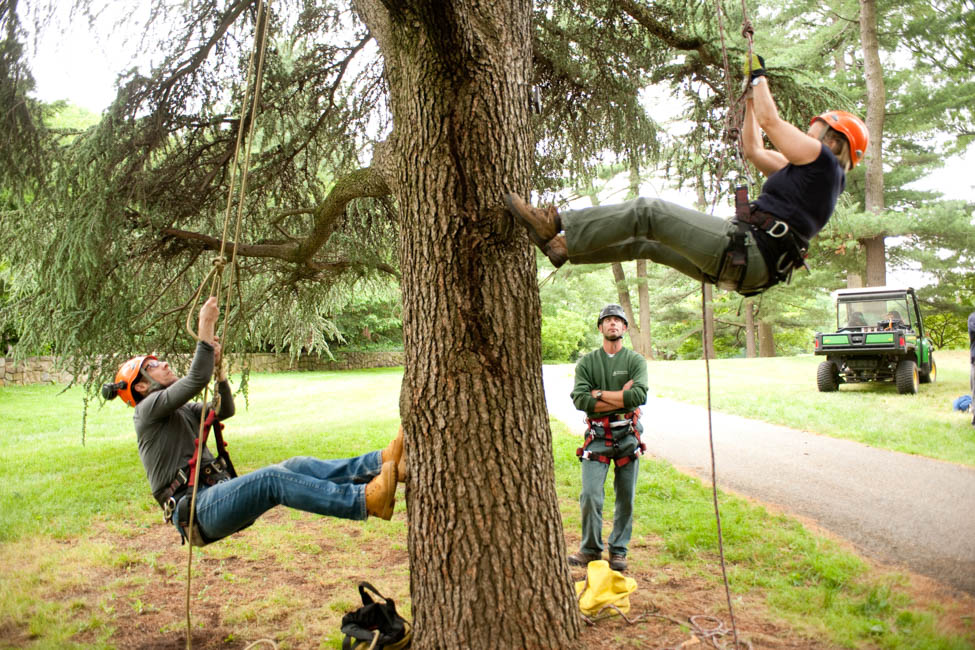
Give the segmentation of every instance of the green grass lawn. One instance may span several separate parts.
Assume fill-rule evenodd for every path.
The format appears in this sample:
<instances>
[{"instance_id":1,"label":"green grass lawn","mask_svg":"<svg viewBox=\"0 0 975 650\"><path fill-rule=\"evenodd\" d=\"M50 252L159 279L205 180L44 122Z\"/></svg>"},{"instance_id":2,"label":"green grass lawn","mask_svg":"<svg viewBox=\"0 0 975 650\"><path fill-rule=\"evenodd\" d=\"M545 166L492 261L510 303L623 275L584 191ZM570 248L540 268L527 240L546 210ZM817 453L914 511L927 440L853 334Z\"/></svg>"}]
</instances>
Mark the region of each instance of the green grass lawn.
<instances>
[{"instance_id":1,"label":"green grass lawn","mask_svg":"<svg viewBox=\"0 0 975 650\"><path fill-rule=\"evenodd\" d=\"M0 647L4 647L4 630L30 629L31 647L113 647L122 611L152 612L153 593L167 577L177 580L184 567L164 559L173 547L136 552L119 550L124 541L160 529L158 509L150 494L136 451L131 409L116 401L89 410L85 445L81 435L81 391L50 386L0 387L0 521ZM831 646L866 648L968 648L975 644L973 612L914 599L908 576L876 569L830 540L815 535L793 519L732 496L721 495L725 547L734 599L738 607L760 607L772 620ZM254 375L251 380L249 406L239 397L237 415L227 423L227 435L238 471L246 472L293 455L350 456L382 447L396 431L401 368L358 371ZM640 471L631 568L641 576L641 590L680 575L707 583L718 601L723 601L717 563L717 543L709 488L660 461L643 460ZM325 580L361 545L375 540L405 555L405 521L400 503L394 523L327 520L310 535L300 524L320 520L297 514L259 522L248 532L201 550L211 568L233 558L279 572L294 571L303 556L327 568L318 579ZM313 604L285 585L256 601L247 599L248 586L230 571L220 577L235 600L233 609L224 610L223 620L239 627L273 619L288 647L309 647L308 629L328 614L331 626L353 604L348 598ZM557 487L566 533L578 535L579 464L573 453L579 441L558 422L552 422ZM731 385L746 367L785 375L816 368L805 359L715 363L715 394L749 412L746 399L736 397ZM923 387L919 398L902 398L882 388L825 396L852 414L871 401L926 400ZM697 371L692 363L681 362L666 370L675 381L689 381ZM403 561L382 578L409 592ZM821 398L810 374L805 395L814 413ZM661 364L652 364L652 384L660 391L665 373ZM178 551L175 531L160 533ZM151 579L134 570L139 566L151 567ZM367 571L367 559L346 571ZM409 611L409 601L399 594L397 603ZM782 396L800 394L786 384ZM611 481L606 509L612 513ZM949 362L944 385L953 381ZM929 408L911 416L923 421ZM323 647L339 647L334 636ZM760 415L773 412L766 403Z\"/></svg>"},{"instance_id":2,"label":"green grass lawn","mask_svg":"<svg viewBox=\"0 0 975 650\"><path fill-rule=\"evenodd\" d=\"M971 427L971 416L951 410L952 401L969 390L969 362L967 350L936 351L938 378L934 384L921 384L918 395L899 395L893 383L843 384L836 393L819 393L816 386L816 368L823 358L811 356L747 359L720 359L710 362L712 409L839 438L851 439L868 445L975 466L975 427ZM706 378L704 361L648 362L650 392L658 396L706 406Z\"/></svg>"}]
</instances>

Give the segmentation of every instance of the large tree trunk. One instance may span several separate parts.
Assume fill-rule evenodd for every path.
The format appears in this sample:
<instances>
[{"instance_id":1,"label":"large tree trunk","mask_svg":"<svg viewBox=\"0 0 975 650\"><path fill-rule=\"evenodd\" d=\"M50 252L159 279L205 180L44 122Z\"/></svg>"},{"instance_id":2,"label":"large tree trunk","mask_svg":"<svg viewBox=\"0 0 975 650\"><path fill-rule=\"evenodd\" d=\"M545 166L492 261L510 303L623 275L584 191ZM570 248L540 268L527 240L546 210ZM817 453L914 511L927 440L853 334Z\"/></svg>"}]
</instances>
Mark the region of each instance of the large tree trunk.
<instances>
[{"instance_id":1,"label":"large tree trunk","mask_svg":"<svg viewBox=\"0 0 975 650\"><path fill-rule=\"evenodd\" d=\"M540 310L532 245L502 208L501 193L514 190L527 197L534 148L528 104L531 55L531 3L527 0L501 0L489 3L356 0L357 7L383 53L394 124L383 166L400 210L405 367L400 406L409 459L407 506L415 648L564 648L578 644L579 617L566 560L565 542L555 491L551 435L541 381Z\"/></svg>"},{"instance_id":2,"label":"large tree trunk","mask_svg":"<svg viewBox=\"0 0 975 650\"><path fill-rule=\"evenodd\" d=\"M876 0L860 0L860 32L864 56L867 108L866 124L870 135L865 161L866 169L865 210L879 215L884 209L883 188L882 143L885 111L885 88L879 52L879 43L877 32ZM874 237L860 240L866 254L866 286L878 286L886 284L885 234L881 233Z\"/></svg>"}]
</instances>

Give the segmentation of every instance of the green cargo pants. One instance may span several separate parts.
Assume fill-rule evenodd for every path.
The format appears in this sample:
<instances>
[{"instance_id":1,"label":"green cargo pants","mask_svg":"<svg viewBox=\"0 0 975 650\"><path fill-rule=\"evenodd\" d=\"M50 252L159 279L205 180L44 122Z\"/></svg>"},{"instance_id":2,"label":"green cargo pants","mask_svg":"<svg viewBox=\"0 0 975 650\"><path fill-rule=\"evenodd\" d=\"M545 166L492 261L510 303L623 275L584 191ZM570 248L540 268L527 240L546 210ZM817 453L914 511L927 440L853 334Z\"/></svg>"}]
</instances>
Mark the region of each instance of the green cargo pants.
<instances>
[{"instance_id":1,"label":"green cargo pants","mask_svg":"<svg viewBox=\"0 0 975 650\"><path fill-rule=\"evenodd\" d=\"M610 465L596 460L582 459L582 490L580 496L582 528L581 552L597 556L601 555L604 547L602 539L604 488ZM622 466L614 466L614 481L615 501L613 527L608 542L610 554L626 556L633 526L633 507L639 468L639 457ZM639 443L635 435L628 429L616 441L618 448L607 444L602 426L593 424L595 438L585 449L595 454L615 458L622 458L636 453ZM642 431L642 425L637 424Z\"/></svg>"},{"instance_id":2,"label":"green cargo pants","mask_svg":"<svg viewBox=\"0 0 975 650\"><path fill-rule=\"evenodd\" d=\"M717 277L719 287L736 290L742 268L726 265L718 279L720 262L736 227L731 221L709 215L658 199L638 198L624 203L560 212L570 261L574 263L599 263L646 259L669 266L696 280L707 281ZM753 291L764 287L769 279L767 267L752 235L748 232L746 240L747 269L741 291Z\"/></svg>"}]
</instances>

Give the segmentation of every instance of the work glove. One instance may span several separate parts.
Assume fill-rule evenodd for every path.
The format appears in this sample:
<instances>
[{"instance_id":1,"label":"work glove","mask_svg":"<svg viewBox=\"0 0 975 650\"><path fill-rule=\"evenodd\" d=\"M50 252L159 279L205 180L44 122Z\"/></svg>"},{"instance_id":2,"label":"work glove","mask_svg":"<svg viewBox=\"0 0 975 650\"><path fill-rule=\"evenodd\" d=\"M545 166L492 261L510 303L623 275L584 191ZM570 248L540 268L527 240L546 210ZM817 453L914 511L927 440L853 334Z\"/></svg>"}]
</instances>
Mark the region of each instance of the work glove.
<instances>
[{"instance_id":1,"label":"work glove","mask_svg":"<svg viewBox=\"0 0 975 650\"><path fill-rule=\"evenodd\" d=\"M747 81L750 81L755 78L766 75L765 64L764 58L762 56L755 54L751 54L750 65L749 64L749 55L746 54L743 66L743 73ZM751 69L749 76L749 68Z\"/></svg>"}]
</instances>

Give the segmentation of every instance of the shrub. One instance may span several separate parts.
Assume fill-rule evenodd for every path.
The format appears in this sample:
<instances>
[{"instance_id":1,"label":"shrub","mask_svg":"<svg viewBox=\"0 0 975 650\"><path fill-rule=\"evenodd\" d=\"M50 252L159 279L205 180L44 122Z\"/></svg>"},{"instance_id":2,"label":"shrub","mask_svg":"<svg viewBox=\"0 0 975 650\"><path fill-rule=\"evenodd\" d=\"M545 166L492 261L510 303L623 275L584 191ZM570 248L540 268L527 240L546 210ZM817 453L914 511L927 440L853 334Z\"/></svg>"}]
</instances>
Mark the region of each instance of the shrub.
<instances>
[{"instance_id":1,"label":"shrub","mask_svg":"<svg viewBox=\"0 0 975 650\"><path fill-rule=\"evenodd\" d=\"M542 358L547 361L559 362L574 361L583 353L594 347L593 339L593 327L589 319L579 314L564 310L558 310L554 316L543 316L541 330Z\"/></svg>"}]
</instances>

